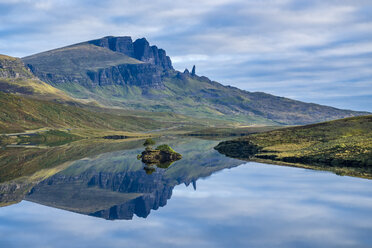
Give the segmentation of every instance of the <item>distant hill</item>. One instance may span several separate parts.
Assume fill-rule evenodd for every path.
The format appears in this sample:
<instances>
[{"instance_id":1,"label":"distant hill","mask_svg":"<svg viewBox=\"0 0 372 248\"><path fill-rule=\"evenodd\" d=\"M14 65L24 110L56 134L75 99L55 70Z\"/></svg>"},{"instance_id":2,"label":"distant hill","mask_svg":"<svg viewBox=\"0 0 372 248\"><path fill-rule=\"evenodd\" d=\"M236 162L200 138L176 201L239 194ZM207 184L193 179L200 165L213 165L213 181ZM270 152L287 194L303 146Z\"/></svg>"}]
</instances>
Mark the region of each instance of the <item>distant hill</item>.
<instances>
[{"instance_id":1,"label":"distant hill","mask_svg":"<svg viewBox=\"0 0 372 248\"><path fill-rule=\"evenodd\" d=\"M293 127L255 134L234 140L222 142L214 148L224 154L231 157L250 159L263 159L266 161L277 161L295 165L308 165L315 169L325 169L335 171L340 174L353 175L372 178L372 115L364 116L348 118L327 122L303 126Z\"/></svg>"},{"instance_id":2,"label":"distant hill","mask_svg":"<svg viewBox=\"0 0 372 248\"><path fill-rule=\"evenodd\" d=\"M154 46L150 46L146 39L139 39L133 42L130 37L114 37L110 36L99 39L85 42L74 45L37 54L23 58L24 62L37 77L51 85L77 98L95 100L106 106L137 110L141 110L161 112L172 112L189 116L233 121L248 124L287 124L292 125L313 123L323 121L367 114L368 113L346 110L342 110L331 107L297 101L259 92L250 92L227 86L196 75L196 70L181 72L174 70L170 59L165 51Z\"/></svg>"},{"instance_id":3,"label":"distant hill","mask_svg":"<svg viewBox=\"0 0 372 248\"><path fill-rule=\"evenodd\" d=\"M25 67L21 59L8 56L4 55L0 55L0 92L17 94L20 95L38 99L41 100L45 100L61 102L73 102L77 100L69 96L64 92L48 84L43 82L32 74L32 73L29 69Z\"/></svg>"}]
</instances>

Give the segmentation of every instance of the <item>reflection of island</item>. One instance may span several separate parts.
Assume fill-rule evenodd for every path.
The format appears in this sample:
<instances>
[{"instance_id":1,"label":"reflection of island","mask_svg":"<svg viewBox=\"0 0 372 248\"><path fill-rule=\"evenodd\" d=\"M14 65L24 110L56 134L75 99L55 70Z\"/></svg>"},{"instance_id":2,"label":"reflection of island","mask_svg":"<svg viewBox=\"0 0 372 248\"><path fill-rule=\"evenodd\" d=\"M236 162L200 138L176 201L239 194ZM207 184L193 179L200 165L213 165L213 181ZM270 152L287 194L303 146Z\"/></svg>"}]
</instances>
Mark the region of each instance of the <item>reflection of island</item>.
<instances>
[{"instance_id":1,"label":"reflection of island","mask_svg":"<svg viewBox=\"0 0 372 248\"><path fill-rule=\"evenodd\" d=\"M26 195L25 199L40 204L107 219L132 219L134 215L141 217L147 217L152 209L156 210L160 207L165 206L175 186L183 183L187 185L192 184L196 189L196 180L210 175L215 172L225 168L229 168L239 165L241 161L231 159L217 153L213 148L218 142L193 139L183 139L173 141L172 146L183 154L183 159L177 161L167 169L158 169L150 175L143 170L143 163L135 158L140 149L134 149L103 154L96 158L76 161L73 165L51 177L39 183Z\"/></svg>"},{"instance_id":2,"label":"reflection of island","mask_svg":"<svg viewBox=\"0 0 372 248\"><path fill-rule=\"evenodd\" d=\"M136 157L139 159L145 164L144 170L145 170L147 174L152 174L156 169L156 167L165 169L169 167L172 163L182 158L182 155L173 150L169 145L164 144L159 146L155 149L152 148L152 145L155 145L155 141L151 139L147 139L143 145L146 146L145 150L139 155Z\"/></svg>"}]
</instances>

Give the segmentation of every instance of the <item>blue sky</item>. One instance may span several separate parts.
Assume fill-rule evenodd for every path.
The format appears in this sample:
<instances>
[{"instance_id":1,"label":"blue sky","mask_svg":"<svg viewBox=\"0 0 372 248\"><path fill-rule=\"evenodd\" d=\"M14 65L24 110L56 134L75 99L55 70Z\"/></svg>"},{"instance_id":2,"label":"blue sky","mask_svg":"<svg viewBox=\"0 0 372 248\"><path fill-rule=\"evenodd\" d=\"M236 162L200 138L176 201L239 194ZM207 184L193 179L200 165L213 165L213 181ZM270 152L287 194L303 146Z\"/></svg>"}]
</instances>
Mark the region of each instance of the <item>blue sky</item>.
<instances>
[{"instance_id":1,"label":"blue sky","mask_svg":"<svg viewBox=\"0 0 372 248\"><path fill-rule=\"evenodd\" d=\"M233 85L249 91L262 91L309 102L314 102L343 108L372 111L372 0L264 0L260 1L242 0L164 0L154 1L140 0L136 1L118 0L94 1L82 0L0 0L0 53L20 57L86 40L112 35L119 36L128 35L134 38L146 37L150 42L164 48L171 57L176 69L182 70L196 64L197 74L206 76L227 85Z\"/></svg>"}]
</instances>

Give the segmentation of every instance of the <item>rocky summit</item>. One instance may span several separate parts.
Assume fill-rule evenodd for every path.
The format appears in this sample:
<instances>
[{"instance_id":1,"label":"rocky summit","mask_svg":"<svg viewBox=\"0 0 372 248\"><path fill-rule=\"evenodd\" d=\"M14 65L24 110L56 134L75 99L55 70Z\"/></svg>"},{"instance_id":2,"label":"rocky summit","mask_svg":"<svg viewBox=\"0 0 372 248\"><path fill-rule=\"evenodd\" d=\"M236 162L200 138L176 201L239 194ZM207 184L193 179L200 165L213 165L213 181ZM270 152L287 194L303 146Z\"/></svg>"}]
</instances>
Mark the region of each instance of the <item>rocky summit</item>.
<instances>
[{"instance_id":1,"label":"rocky summit","mask_svg":"<svg viewBox=\"0 0 372 248\"><path fill-rule=\"evenodd\" d=\"M147 63L155 65L165 70L173 69L172 63L170 57L166 55L165 50L161 49L154 45L150 46L149 42L144 38L138 39L132 43L132 38L128 36L120 37L107 36L103 38L95 40L89 41L87 43L107 48L113 51L122 53L128 56Z\"/></svg>"}]
</instances>

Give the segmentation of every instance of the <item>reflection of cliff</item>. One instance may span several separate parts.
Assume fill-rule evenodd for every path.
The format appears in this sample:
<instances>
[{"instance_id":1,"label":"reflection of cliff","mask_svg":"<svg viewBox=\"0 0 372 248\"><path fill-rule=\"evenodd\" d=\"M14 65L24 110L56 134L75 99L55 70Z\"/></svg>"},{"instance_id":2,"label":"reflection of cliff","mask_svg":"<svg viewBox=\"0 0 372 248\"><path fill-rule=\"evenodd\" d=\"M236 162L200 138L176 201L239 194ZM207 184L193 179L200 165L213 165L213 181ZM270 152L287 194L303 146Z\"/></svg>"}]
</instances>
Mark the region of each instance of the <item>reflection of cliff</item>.
<instances>
[{"instance_id":1,"label":"reflection of cliff","mask_svg":"<svg viewBox=\"0 0 372 248\"><path fill-rule=\"evenodd\" d=\"M90 215L107 219L132 219L134 214L140 217L147 217L151 210L164 206L171 195L174 186L164 184L162 180L164 175L164 170L148 175L142 170L131 172L121 172L117 173L105 172L82 174L77 177L67 177L63 175L56 175L46 180L34 187L30 193L26 196L26 200L35 202L50 206Z\"/></svg>"},{"instance_id":2,"label":"reflection of cliff","mask_svg":"<svg viewBox=\"0 0 372 248\"><path fill-rule=\"evenodd\" d=\"M132 179L128 180L124 180L122 185L120 187L123 193L130 192L134 193L135 192L141 194L141 196L118 205L112 206L108 209L104 209L90 214L90 215L107 219L132 219L133 215L134 214L140 217L147 217L152 209L155 210L166 205L168 199L170 199L174 186L167 185L163 183L162 179L164 170L148 176L144 171L139 171L131 175L127 175Z\"/></svg>"},{"instance_id":3,"label":"reflection of cliff","mask_svg":"<svg viewBox=\"0 0 372 248\"><path fill-rule=\"evenodd\" d=\"M41 182L32 189L25 199L34 202L79 213L109 219L131 219L135 215L141 217L147 217L152 209L156 210L160 207L165 206L172 193L174 186L183 183L189 186L191 182L196 189L196 179L206 177L217 171L239 165L241 162L218 154L213 148L217 142L191 139L168 142L183 154L183 159L176 162L167 169L157 169L152 175L147 175L143 168L143 164L135 158L138 153L138 149L104 154L93 160L81 160L63 171Z\"/></svg>"}]
</instances>

